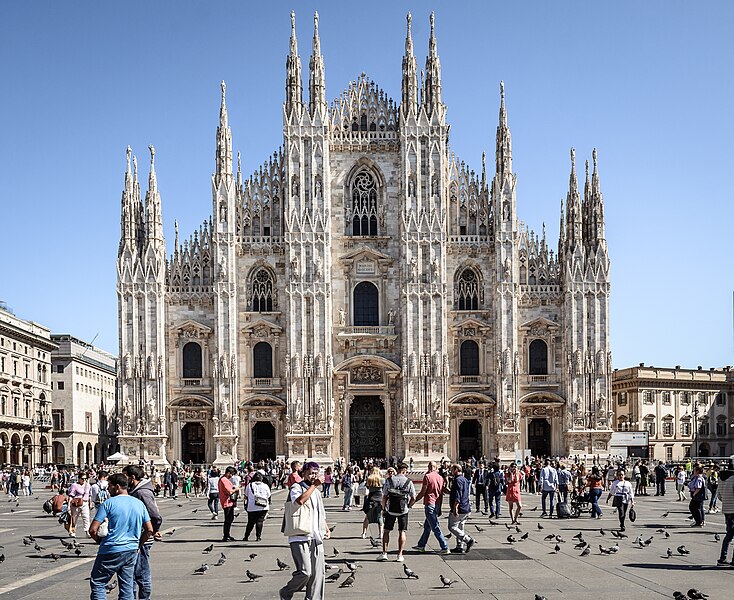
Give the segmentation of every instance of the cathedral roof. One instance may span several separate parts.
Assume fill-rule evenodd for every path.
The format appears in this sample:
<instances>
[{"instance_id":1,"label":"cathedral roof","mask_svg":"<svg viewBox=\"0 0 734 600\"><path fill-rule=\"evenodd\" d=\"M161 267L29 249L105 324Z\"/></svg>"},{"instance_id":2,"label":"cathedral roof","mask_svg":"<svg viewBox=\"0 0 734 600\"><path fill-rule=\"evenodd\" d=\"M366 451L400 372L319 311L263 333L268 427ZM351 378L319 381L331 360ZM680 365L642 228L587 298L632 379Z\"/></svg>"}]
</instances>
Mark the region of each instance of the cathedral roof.
<instances>
[{"instance_id":1,"label":"cathedral roof","mask_svg":"<svg viewBox=\"0 0 734 600\"><path fill-rule=\"evenodd\" d=\"M398 104L374 83L366 74L362 73L355 81L351 82L346 90L332 104L330 111L330 130L345 135L364 136L370 132L379 133L391 132L395 137L398 121Z\"/></svg>"}]
</instances>

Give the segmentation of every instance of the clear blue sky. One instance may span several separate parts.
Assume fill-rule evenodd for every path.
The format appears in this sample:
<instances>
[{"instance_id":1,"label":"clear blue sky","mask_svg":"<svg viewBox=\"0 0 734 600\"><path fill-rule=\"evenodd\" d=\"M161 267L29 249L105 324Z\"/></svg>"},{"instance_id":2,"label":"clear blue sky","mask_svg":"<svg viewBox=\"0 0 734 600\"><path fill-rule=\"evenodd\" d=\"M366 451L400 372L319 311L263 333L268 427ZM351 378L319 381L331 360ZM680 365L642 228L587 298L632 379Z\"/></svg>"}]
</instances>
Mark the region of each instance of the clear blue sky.
<instances>
[{"instance_id":1,"label":"clear blue sky","mask_svg":"<svg viewBox=\"0 0 734 600\"><path fill-rule=\"evenodd\" d=\"M434 10L453 151L478 171L482 150L493 156L500 79L505 81L518 187L518 215L538 232L544 221L554 246L558 235L559 202L568 189L569 147L576 147L581 171L594 146L598 148L612 268L612 344L615 368L637 363L710 367L734 364L732 341L732 174L734 10L731 2L634 1L608 2L292 2L0 2L0 198L2 215L0 295L19 315L88 340L117 353L116 258L126 145L139 156L143 187L147 181L148 144L154 144L169 252L176 217L184 237L211 213L211 184L221 79L226 79L234 148L242 152L244 173L249 174L281 144L285 62L290 27L289 12L294 7L306 82L314 9L318 10L329 100L334 98L364 70L394 98L399 98L406 11L412 10L416 53L422 65L427 48L429 12Z\"/></svg>"}]
</instances>

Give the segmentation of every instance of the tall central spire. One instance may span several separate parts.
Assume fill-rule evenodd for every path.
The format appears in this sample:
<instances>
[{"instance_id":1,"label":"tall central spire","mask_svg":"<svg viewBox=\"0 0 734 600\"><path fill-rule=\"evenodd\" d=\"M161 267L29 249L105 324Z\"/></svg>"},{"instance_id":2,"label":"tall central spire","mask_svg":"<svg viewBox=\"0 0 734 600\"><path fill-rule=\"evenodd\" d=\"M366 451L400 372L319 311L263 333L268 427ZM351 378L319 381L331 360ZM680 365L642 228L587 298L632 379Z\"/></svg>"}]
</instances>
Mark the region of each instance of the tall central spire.
<instances>
[{"instance_id":1,"label":"tall central spire","mask_svg":"<svg viewBox=\"0 0 734 600\"><path fill-rule=\"evenodd\" d=\"M163 242L163 231L160 195L158 191L154 160L155 156L155 149L151 144L149 147L151 157L149 177L145 203L146 223L146 238L148 244L154 244Z\"/></svg>"},{"instance_id":2,"label":"tall central spire","mask_svg":"<svg viewBox=\"0 0 734 600\"><path fill-rule=\"evenodd\" d=\"M319 32L318 28L319 16L317 11L314 15L314 30L312 52L310 63L309 98L309 107L312 117L315 113L320 107L325 113L326 106L325 85L325 71L323 58L321 54Z\"/></svg>"},{"instance_id":3,"label":"tall central spire","mask_svg":"<svg viewBox=\"0 0 734 600\"><path fill-rule=\"evenodd\" d=\"M416 61L413 50L413 43L411 29L412 16L410 12L407 15L407 30L405 44L405 52L402 63L402 105L404 114L417 111L418 103L417 84L417 68Z\"/></svg>"},{"instance_id":4,"label":"tall central spire","mask_svg":"<svg viewBox=\"0 0 734 600\"><path fill-rule=\"evenodd\" d=\"M228 117L226 103L226 85L223 80L221 83L221 101L219 125L217 129L216 154L216 174L218 182L224 175L232 176L232 151L231 130L228 124Z\"/></svg>"},{"instance_id":5,"label":"tall central spire","mask_svg":"<svg viewBox=\"0 0 734 600\"><path fill-rule=\"evenodd\" d=\"M441 72L440 61L437 50L437 45L435 35L435 16L433 11L430 16L430 27L429 50L426 60L425 71L424 94L424 102L428 114L431 114L442 105L441 82Z\"/></svg>"},{"instance_id":6,"label":"tall central spire","mask_svg":"<svg viewBox=\"0 0 734 600\"><path fill-rule=\"evenodd\" d=\"M511 136L508 124L505 102L505 97L504 82L500 81L500 86L501 104L500 102L499 121L496 137L496 173L499 178L503 179L512 173L512 149Z\"/></svg>"},{"instance_id":7,"label":"tall central spire","mask_svg":"<svg viewBox=\"0 0 734 600\"><path fill-rule=\"evenodd\" d=\"M566 238L567 249L570 253L577 247L582 246L583 242L582 236L583 220L581 203L579 194L577 177L575 167L576 150L572 147L570 151L571 163L571 171L566 206L566 229L567 227Z\"/></svg>"},{"instance_id":8,"label":"tall central spire","mask_svg":"<svg viewBox=\"0 0 734 600\"><path fill-rule=\"evenodd\" d=\"M290 51L286 63L286 96L285 109L286 115L290 115L293 110L300 110L302 103L302 88L301 65L300 57L298 53L298 49L295 25L295 12L291 11L291 26Z\"/></svg>"}]
</instances>

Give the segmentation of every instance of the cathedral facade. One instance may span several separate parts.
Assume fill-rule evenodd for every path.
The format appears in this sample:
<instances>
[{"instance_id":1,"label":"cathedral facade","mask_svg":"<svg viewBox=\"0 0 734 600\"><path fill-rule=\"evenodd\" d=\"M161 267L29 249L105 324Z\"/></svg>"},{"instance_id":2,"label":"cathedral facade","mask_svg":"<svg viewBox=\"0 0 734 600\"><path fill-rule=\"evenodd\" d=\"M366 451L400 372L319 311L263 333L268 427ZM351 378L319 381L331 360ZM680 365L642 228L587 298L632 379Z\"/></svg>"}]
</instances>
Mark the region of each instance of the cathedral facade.
<instances>
[{"instance_id":1,"label":"cathedral facade","mask_svg":"<svg viewBox=\"0 0 734 600\"><path fill-rule=\"evenodd\" d=\"M118 266L120 361L117 435L123 453L162 464L175 460L219 463L281 455L329 462L336 457L412 457L418 462L441 457L496 456L512 458L525 449L536 455L607 454L612 422L609 326L609 267L596 151L583 191L579 193L573 149L566 203L562 206L557 250L518 221L511 139L502 83L493 176L488 177L484 157L478 174L451 153L433 15L424 70L418 71L408 15L400 103L393 100L363 73L329 106L316 14L308 76L308 102L305 98L293 14L283 110L283 144L249 179L242 176L239 154L235 163L223 82L210 217L181 244L178 233L168 254L163 234L161 205L152 146L148 188L142 202L136 162L128 149Z\"/></svg>"}]
</instances>

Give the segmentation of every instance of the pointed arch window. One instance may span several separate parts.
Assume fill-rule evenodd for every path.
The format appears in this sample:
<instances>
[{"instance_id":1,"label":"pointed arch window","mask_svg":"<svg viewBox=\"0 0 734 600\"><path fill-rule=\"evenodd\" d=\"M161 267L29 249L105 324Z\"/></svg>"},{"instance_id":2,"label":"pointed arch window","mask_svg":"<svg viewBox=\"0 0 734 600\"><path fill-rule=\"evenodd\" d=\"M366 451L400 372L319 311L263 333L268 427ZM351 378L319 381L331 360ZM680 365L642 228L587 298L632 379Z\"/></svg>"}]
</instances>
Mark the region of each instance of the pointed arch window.
<instances>
[{"instance_id":1,"label":"pointed arch window","mask_svg":"<svg viewBox=\"0 0 734 600\"><path fill-rule=\"evenodd\" d=\"M363 170L356 174L351 185L352 211L352 235L357 236L377 236L378 213L377 190L377 183L375 178L369 171Z\"/></svg>"},{"instance_id":2,"label":"pointed arch window","mask_svg":"<svg viewBox=\"0 0 734 600\"><path fill-rule=\"evenodd\" d=\"M379 326L379 295L377 287L372 283L363 281L356 286L353 293L354 303L354 318L353 322L354 326Z\"/></svg>"},{"instance_id":3,"label":"pointed arch window","mask_svg":"<svg viewBox=\"0 0 734 600\"><path fill-rule=\"evenodd\" d=\"M262 268L257 271L252 279L251 300L252 311L257 312L273 312L273 299L274 291L273 279L270 273L266 269Z\"/></svg>"},{"instance_id":4,"label":"pointed arch window","mask_svg":"<svg viewBox=\"0 0 734 600\"><path fill-rule=\"evenodd\" d=\"M548 368L547 345L543 340L538 339L531 341L529 348L529 375L548 375Z\"/></svg>"},{"instance_id":5,"label":"pointed arch window","mask_svg":"<svg viewBox=\"0 0 734 600\"><path fill-rule=\"evenodd\" d=\"M474 269L466 267L462 270L456 280L454 293L456 306L458 310L478 310L479 306L479 278L477 273Z\"/></svg>"}]
</instances>

